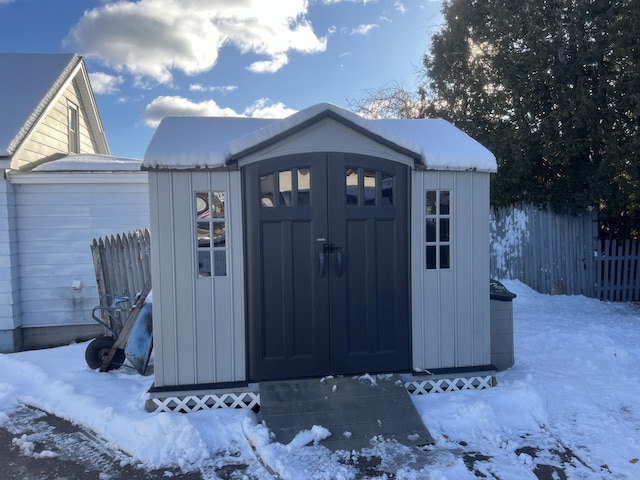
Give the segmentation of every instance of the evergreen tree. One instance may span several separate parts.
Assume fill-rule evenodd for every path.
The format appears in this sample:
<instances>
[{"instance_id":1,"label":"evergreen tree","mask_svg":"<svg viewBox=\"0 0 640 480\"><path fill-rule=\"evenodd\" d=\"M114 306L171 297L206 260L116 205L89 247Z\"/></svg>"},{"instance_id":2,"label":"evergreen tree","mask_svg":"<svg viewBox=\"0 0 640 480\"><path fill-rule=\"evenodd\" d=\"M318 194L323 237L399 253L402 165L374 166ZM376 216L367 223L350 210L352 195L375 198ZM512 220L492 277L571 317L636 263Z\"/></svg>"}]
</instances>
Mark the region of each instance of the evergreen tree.
<instances>
[{"instance_id":1,"label":"evergreen tree","mask_svg":"<svg viewBox=\"0 0 640 480\"><path fill-rule=\"evenodd\" d=\"M640 235L640 0L445 0L443 11L446 25L433 37L430 53L425 56L425 84L421 90L423 110L422 115L446 118L488 147L497 156L499 169L492 185L492 200L496 205L522 201L551 205L554 209L579 213L593 207L599 208L604 233L621 238Z\"/></svg>"}]
</instances>

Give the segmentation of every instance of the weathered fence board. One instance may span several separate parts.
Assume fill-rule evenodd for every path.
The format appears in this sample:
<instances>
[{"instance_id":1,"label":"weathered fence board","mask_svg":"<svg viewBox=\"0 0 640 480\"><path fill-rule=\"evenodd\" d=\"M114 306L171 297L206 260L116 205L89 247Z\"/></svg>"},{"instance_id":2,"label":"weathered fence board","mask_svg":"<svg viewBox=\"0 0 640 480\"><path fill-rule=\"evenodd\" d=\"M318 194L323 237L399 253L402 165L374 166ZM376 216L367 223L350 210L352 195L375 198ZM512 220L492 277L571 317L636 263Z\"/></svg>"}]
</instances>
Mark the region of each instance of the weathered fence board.
<instances>
[{"instance_id":1,"label":"weathered fence board","mask_svg":"<svg viewBox=\"0 0 640 480\"><path fill-rule=\"evenodd\" d=\"M640 243L635 240L625 240L621 241L611 240L606 240L601 243L598 253L597 272L597 298L613 301L640 301Z\"/></svg>"},{"instance_id":2,"label":"weathered fence board","mask_svg":"<svg viewBox=\"0 0 640 480\"><path fill-rule=\"evenodd\" d=\"M91 247L99 297L102 303L105 294L127 296L133 299L137 294L143 290L146 284L150 279L150 233L147 228L130 233L102 238L93 240Z\"/></svg>"},{"instance_id":3,"label":"weathered fence board","mask_svg":"<svg viewBox=\"0 0 640 480\"><path fill-rule=\"evenodd\" d=\"M519 279L541 293L558 294L578 294L610 301L640 301L640 243L635 240L599 240L596 213L579 216L560 214L532 205L516 205L491 210L491 277L501 279L508 278Z\"/></svg>"},{"instance_id":4,"label":"weathered fence board","mask_svg":"<svg viewBox=\"0 0 640 480\"><path fill-rule=\"evenodd\" d=\"M517 278L542 293L559 294L582 294L594 297L596 292L594 251L596 247L597 233L597 223L592 215L573 216L557 214L549 210L530 205L519 205L493 209L491 216L491 275L496 278Z\"/></svg>"}]
</instances>

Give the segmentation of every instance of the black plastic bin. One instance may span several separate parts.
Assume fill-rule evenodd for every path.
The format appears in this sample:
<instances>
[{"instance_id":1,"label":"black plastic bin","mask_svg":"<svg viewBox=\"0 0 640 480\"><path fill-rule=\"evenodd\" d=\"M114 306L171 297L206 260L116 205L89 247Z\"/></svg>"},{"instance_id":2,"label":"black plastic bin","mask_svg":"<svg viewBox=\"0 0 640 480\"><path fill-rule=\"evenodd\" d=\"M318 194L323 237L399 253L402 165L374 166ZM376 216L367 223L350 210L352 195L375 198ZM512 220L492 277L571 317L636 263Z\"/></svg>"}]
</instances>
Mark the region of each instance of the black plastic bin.
<instances>
[{"instance_id":1,"label":"black plastic bin","mask_svg":"<svg viewBox=\"0 0 640 480\"><path fill-rule=\"evenodd\" d=\"M508 290L503 284L496 280L491 279L490 284L490 309L491 331L491 361L498 371L510 368L514 363L513 317L513 307L512 302L516 295Z\"/></svg>"}]
</instances>

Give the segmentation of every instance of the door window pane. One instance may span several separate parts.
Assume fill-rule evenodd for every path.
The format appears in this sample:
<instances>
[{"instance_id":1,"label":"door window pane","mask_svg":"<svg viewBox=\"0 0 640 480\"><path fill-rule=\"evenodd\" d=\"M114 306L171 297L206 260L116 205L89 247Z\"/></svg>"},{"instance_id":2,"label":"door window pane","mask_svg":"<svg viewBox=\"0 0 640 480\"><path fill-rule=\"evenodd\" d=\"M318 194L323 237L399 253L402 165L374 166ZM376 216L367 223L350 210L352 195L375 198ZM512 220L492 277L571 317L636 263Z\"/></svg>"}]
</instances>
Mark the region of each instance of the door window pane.
<instances>
[{"instance_id":1,"label":"door window pane","mask_svg":"<svg viewBox=\"0 0 640 480\"><path fill-rule=\"evenodd\" d=\"M346 178L346 204L356 206L392 206L394 201L393 198L394 180L394 176L379 171L354 168L347 168L345 176Z\"/></svg>"},{"instance_id":2,"label":"door window pane","mask_svg":"<svg viewBox=\"0 0 640 480\"><path fill-rule=\"evenodd\" d=\"M275 181L274 174L270 174L268 175L260 177L260 191L261 207L274 207L274 199Z\"/></svg>"},{"instance_id":3,"label":"door window pane","mask_svg":"<svg viewBox=\"0 0 640 480\"><path fill-rule=\"evenodd\" d=\"M311 206L311 175L310 168L301 168L297 170L297 184L298 206Z\"/></svg>"},{"instance_id":4,"label":"door window pane","mask_svg":"<svg viewBox=\"0 0 640 480\"><path fill-rule=\"evenodd\" d=\"M293 205L292 196L292 172L288 170L279 172L279 182L280 206L287 206L289 207Z\"/></svg>"},{"instance_id":5,"label":"door window pane","mask_svg":"<svg viewBox=\"0 0 640 480\"><path fill-rule=\"evenodd\" d=\"M393 197L394 181L394 177L390 175L382 173L381 190L381 206L391 206L394 204Z\"/></svg>"},{"instance_id":6,"label":"door window pane","mask_svg":"<svg viewBox=\"0 0 640 480\"><path fill-rule=\"evenodd\" d=\"M359 191L359 184L358 169L347 169L346 174L346 205L358 205Z\"/></svg>"},{"instance_id":7,"label":"door window pane","mask_svg":"<svg viewBox=\"0 0 640 480\"><path fill-rule=\"evenodd\" d=\"M376 171L364 171L363 177L364 193L364 205L369 206L376 206Z\"/></svg>"}]
</instances>

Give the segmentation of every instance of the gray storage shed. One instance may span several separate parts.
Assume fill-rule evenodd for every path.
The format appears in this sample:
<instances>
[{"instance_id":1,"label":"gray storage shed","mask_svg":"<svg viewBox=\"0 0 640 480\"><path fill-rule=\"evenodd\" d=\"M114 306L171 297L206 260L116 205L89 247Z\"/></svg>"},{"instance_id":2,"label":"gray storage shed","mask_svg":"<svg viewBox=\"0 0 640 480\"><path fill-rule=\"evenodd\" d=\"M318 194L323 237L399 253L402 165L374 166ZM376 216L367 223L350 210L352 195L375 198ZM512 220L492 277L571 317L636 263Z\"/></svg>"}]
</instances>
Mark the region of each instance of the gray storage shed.
<instances>
[{"instance_id":1,"label":"gray storage shed","mask_svg":"<svg viewBox=\"0 0 640 480\"><path fill-rule=\"evenodd\" d=\"M186 390L203 407L210 392L255 392L257 383L267 380L347 374L436 371L440 369L485 370L491 363L489 272L489 176L496 171L496 159L488 150L446 121L438 119L369 120L324 102L280 120L224 117L170 117L163 120L151 140L142 165L149 175L154 303L155 382L150 393L153 400L175 396L174 408Z\"/></svg>"}]
</instances>

